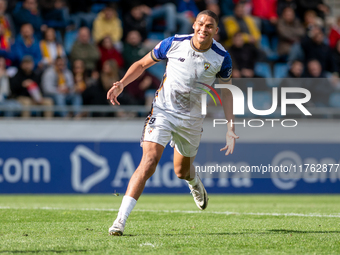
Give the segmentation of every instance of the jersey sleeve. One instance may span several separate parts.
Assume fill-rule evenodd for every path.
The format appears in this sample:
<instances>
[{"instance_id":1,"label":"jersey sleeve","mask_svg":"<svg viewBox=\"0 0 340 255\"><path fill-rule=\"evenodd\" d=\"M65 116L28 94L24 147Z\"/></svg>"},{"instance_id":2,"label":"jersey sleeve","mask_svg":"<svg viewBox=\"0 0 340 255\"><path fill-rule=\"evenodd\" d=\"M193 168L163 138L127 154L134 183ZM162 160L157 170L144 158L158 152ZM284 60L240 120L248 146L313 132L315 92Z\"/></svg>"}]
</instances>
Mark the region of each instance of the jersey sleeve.
<instances>
[{"instance_id":1,"label":"jersey sleeve","mask_svg":"<svg viewBox=\"0 0 340 255\"><path fill-rule=\"evenodd\" d=\"M174 39L174 37L170 37L165 39L155 46L155 47L151 52L151 56L154 61L158 62L167 58L167 54L171 46Z\"/></svg>"},{"instance_id":2,"label":"jersey sleeve","mask_svg":"<svg viewBox=\"0 0 340 255\"><path fill-rule=\"evenodd\" d=\"M224 59L222 63L220 71L217 73L216 77L221 79L222 81L227 82L231 79L232 73L232 61L229 53L227 51L224 56Z\"/></svg>"}]
</instances>

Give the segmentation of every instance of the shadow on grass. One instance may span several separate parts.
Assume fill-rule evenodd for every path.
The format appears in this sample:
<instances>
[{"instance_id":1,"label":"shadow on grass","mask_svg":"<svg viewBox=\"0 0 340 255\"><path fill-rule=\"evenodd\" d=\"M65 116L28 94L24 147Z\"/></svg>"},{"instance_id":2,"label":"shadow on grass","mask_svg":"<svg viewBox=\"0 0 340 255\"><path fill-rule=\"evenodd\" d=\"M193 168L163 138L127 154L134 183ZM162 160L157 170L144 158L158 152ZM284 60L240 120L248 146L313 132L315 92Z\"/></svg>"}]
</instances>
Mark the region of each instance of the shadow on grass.
<instances>
[{"instance_id":1,"label":"shadow on grass","mask_svg":"<svg viewBox=\"0 0 340 255\"><path fill-rule=\"evenodd\" d=\"M256 234L257 235L263 235L284 234L293 234L291 233L300 234L328 234L326 233L332 234L336 234L340 233L340 231L306 231L302 230L300 231L296 230L278 229L273 229L271 230L267 230L259 231L251 230L243 232L227 232L205 233L163 233L153 234L149 233L139 234L130 234L124 235L124 237L128 237L149 236L155 236L153 235L162 236L223 236L252 235Z\"/></svg>"},{"instance_id":2,"label":"shadow on grass","mask_svg":"<svg viewBox=\"0 0 340 255\"><path fill-rule=\"evenodd\" d=\"M295 233L308 234L319 233L323 234L328 233L340 233L340 231L303 231L295 230L279 229L274 229L272 230L267 230L267 231L279 233L283 233L287 234L288 233Z\"/></svg>"},{"instance_id":3,"label":"shadow on grass","mask_svg":"<svg viewBox=\"0 0 340 255\"><path fill-rule=\"evenodd\" d=\"M88 252L92 250L37 250L33 251L25 250L7 250L5 251L0 251L0 255L2 253L45 253L49 252L54 253L63 253L80 252Z\"/></svg>"}]
</instances>

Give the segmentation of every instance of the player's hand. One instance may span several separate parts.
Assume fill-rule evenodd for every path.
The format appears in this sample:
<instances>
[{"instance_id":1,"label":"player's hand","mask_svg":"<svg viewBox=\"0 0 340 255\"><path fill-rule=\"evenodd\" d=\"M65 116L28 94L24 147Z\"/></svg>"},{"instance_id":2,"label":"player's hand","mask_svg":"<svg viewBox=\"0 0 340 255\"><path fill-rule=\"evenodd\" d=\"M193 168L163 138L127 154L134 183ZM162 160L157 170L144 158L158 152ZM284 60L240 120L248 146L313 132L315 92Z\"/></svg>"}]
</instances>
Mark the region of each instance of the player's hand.
<instances>
[{"instance_id":1,"label":"player's hand","mask_svg":"<svg viewBox=\"0 0 340 255\"><path fill-rule=\"evenodd\" d=\"M226 155L232 154L234 149L235 143L235 139L237 139L240 137L238 136L232 131L228 131L226 135L226 146L223 148L219 150L222 151L227 150L225 154Z\"/></svg>"},{"instance_id":2,"label":"player's hand","mask_svg":"<svg viewBox=\"0 0 340 255\"><path fill-rule=\"evenodd\" d=\"M124 88L124 86L122 82L118 81L118 82L113 83L113 85L111 89L107 92L107 98L113 105L118 104L116 105L120 105L120 104L117 99L118 96L120 95Z\"/></svg>"}]
</instances>

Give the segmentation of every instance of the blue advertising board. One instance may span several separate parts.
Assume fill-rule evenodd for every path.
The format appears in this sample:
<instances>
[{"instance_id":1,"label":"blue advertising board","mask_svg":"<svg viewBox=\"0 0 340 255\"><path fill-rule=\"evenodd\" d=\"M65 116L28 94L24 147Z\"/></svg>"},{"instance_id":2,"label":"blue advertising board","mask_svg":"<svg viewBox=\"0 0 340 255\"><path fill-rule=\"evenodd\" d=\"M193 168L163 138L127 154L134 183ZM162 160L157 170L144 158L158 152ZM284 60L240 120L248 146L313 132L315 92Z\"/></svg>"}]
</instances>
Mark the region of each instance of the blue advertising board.
<instances>
[{"instance_id":1,"label":"blue advertising board","mask_svg":"<svg viewBox=\"0 0 340 255\"><path fill-rule=\"evenodd\" d=\"M0 142L0 193L124 193L130 178L139 163L142 153L138 142L25 142ZM225 145L221 143L203 143L200 146L195 162L196 168L202 170L200 175L209 193L340 193L340 168L336 169L339 164L339 158L340 144L305 143L297 144L277 143L273 144L253 143L239 143L232 155L226 156L218 150ZM155 173L147 183L144 193L186 193L190 191L185 182L176 177L173 170L173 149L167 145ZM333 166L333 170L308 172L301 171L295 171L293 175L286 175L279 173L273 173L254 177L248 172L223 172L213 175L203 171L203 166L215 164L244 167L277 165L281 164L305 167L318 164Z\"/></svg>"}]
</instances>

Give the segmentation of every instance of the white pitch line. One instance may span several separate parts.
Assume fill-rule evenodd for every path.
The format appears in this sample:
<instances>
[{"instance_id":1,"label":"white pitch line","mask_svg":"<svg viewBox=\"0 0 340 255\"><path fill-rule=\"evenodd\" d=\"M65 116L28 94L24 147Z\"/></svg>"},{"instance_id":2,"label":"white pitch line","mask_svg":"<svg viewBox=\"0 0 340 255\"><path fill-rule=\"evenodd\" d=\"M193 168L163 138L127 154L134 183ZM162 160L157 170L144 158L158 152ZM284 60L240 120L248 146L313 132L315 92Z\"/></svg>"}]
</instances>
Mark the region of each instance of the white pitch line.
<instances>
[{"instance_id":1,"label":"white pitch line","mask_svg":"<svg viewBox=\"0 0 340 255\"><path fill-rule=\"evenodd\" d=\"M246 213L246 212L241 213L239 212L231 212L227 211L223 212L213 211L194 211L172 210L152 210L136 209L132 211L142 212L165 213L177 213L200 214L209 214L232 215L241 215L264 216L283 216L290 217L288 216L299 217L317 217L336 218L340 218L340 214L330 214L326 215L322 214L310 214L288 213L264 213L256 212L258 213L250 212ZM25 210L60 210L83 211L109 211L114 212L119 210L117 209L95 208L71 208L49 207L18 207L0 206L0 210L4 209Z\"/></svg>"}]
</instances>

